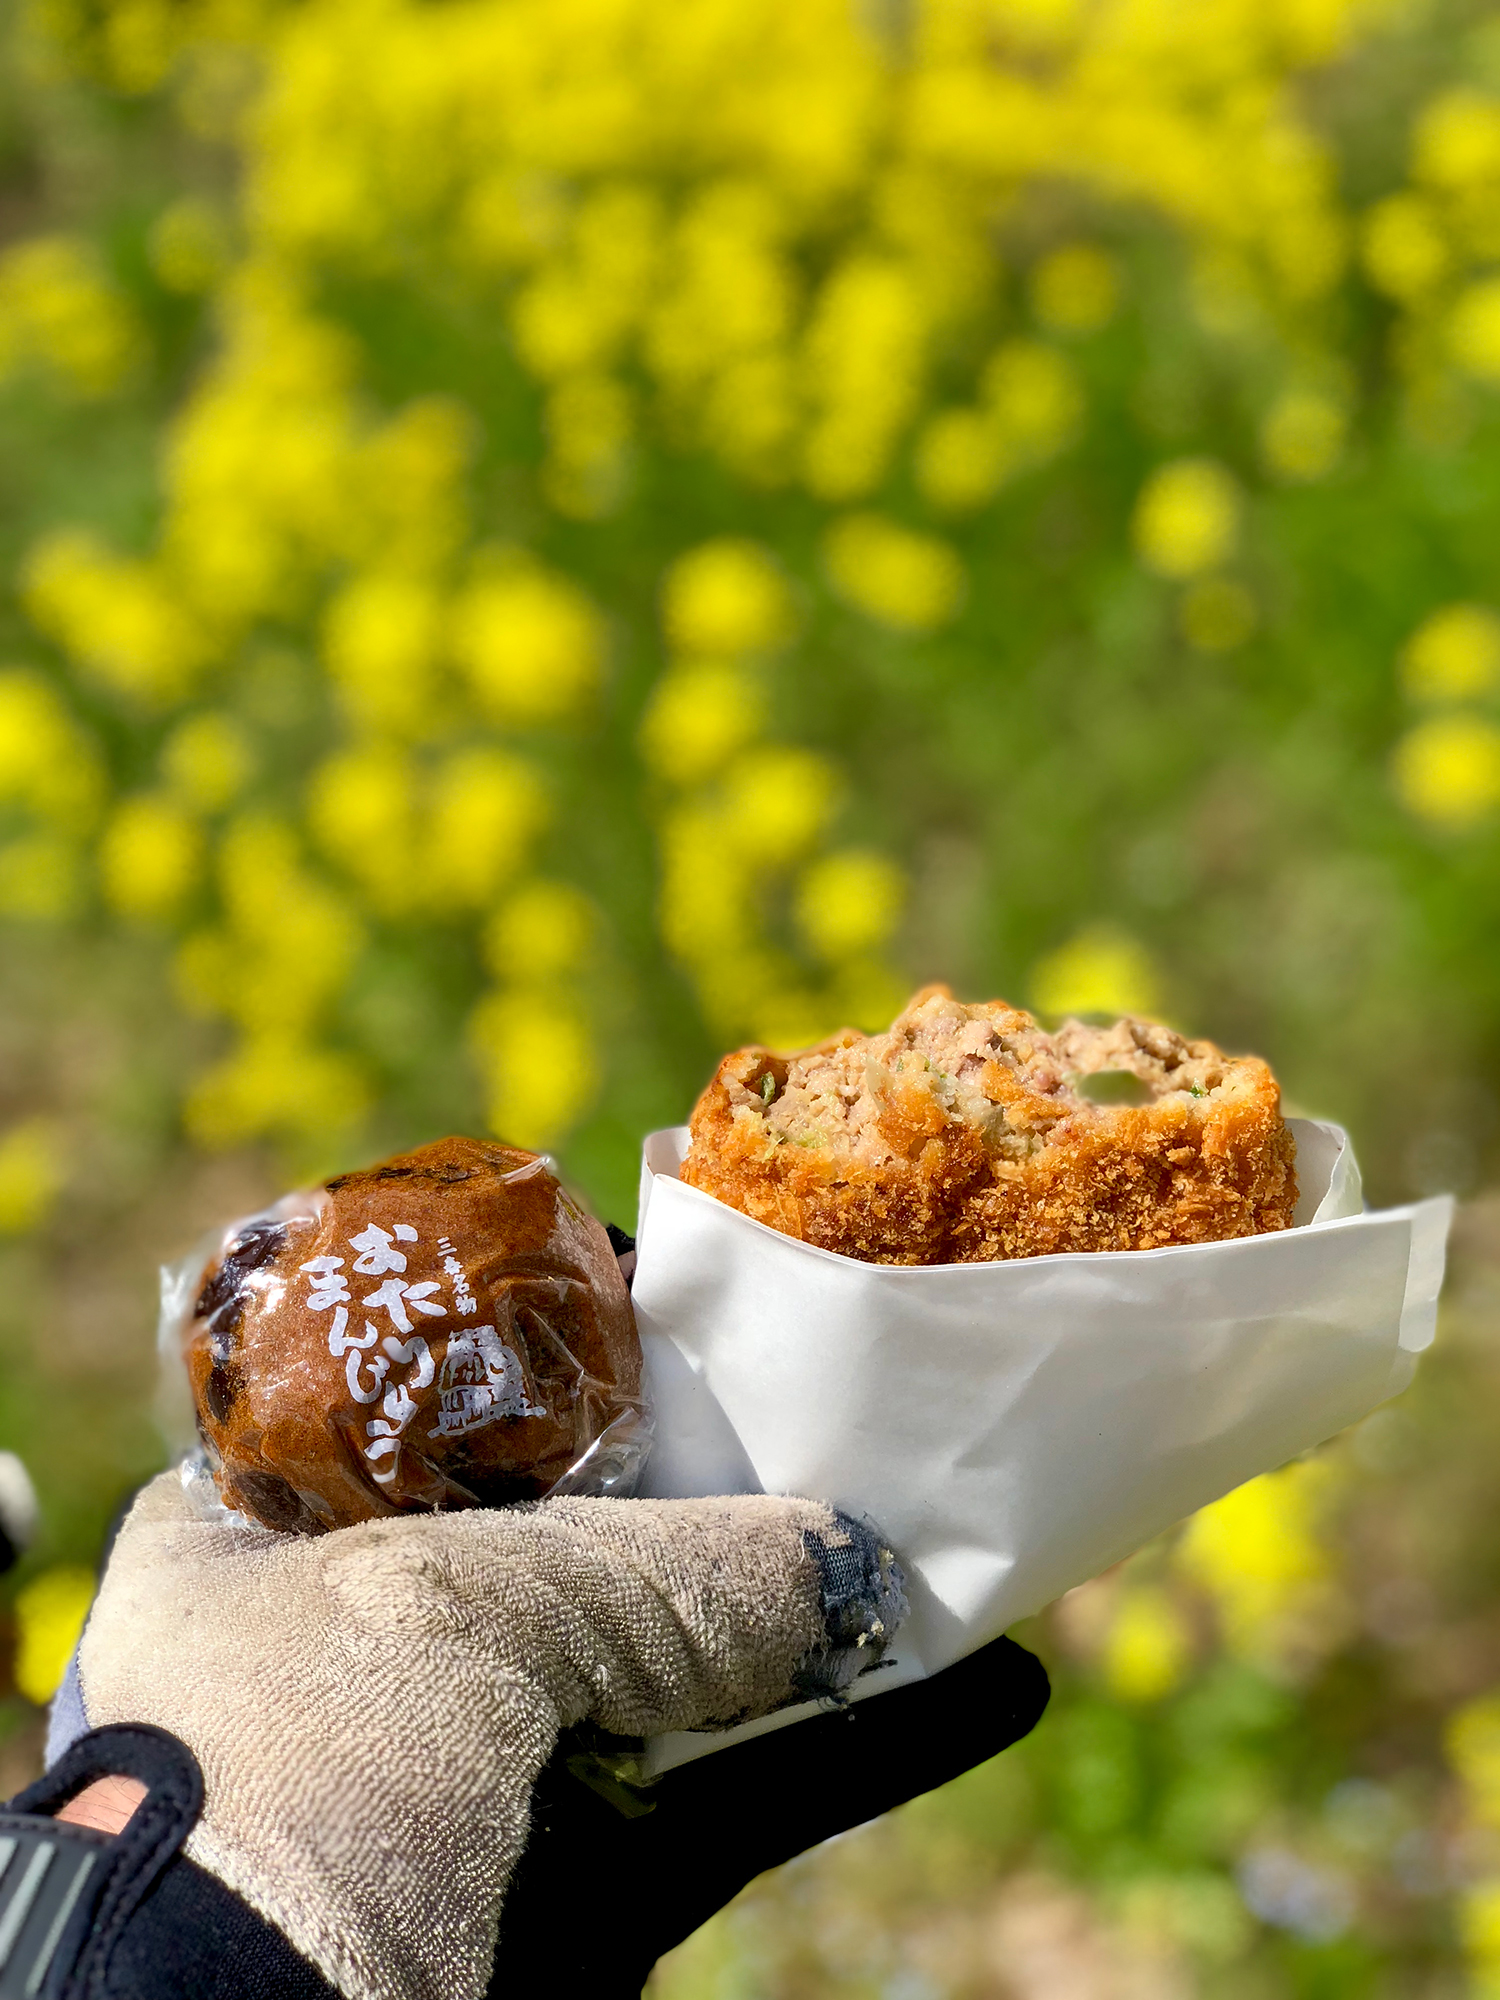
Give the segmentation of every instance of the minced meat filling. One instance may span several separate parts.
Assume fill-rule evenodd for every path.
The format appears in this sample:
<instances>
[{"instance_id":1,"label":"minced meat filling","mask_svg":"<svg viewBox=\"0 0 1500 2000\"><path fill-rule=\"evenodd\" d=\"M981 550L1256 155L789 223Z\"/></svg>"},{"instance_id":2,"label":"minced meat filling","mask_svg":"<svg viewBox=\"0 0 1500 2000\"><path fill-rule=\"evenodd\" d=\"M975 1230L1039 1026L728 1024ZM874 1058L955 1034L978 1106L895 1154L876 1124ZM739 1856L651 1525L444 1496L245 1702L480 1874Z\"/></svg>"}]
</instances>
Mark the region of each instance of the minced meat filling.
<instances>
[{"instance_id":1,"label":"minced meat filling","mask_svg":"<svg viewBox=\"0 0 1500 2000\"><path fill-rule=\"evenodd\" d=\"M772 1143L831 1149L871 1165L897 1156L891 1133L893 1115L903 1134L960 1122L981 1131L989 1152L1023 1158L1045 1143L1048 1128L1064 1118L1105 1118L1109 1109L1078 1090L1079 1079L1113 1073L1138 1079L1136 1100L1148 1102L1177 1093L1192 1101L1207 1098L1225 1087L1226 1065L1212 1044L1190 1041L1160 1025L1126 1018L1105 1029L1070 1020L1049 1035L1027 1014L996 1003L968 1006L940 993L926 996L906 1011L884 1035L840 1037L836 1044L787 1059L768 1056L725 1082L737 1117L757 1120Z\"/></svg>"}]
</instances>

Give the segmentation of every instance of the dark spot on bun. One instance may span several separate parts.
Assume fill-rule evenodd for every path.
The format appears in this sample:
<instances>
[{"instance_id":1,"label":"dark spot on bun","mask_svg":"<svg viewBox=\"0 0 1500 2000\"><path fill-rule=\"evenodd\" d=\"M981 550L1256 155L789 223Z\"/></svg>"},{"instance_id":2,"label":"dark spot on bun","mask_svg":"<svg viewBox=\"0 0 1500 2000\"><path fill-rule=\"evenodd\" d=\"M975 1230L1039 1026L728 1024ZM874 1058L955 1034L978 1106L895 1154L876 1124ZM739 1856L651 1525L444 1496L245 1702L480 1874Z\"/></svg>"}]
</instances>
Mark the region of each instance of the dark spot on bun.
<instances>
[{"instance_id":1,"label":"dark spot on bun","mask_svg":"<svg viewBox=\"0 0 1500 2000\"><path fill-rule=\"evenodd\" d=\"M245 1278L277 1257L288 1235L283 1224L267 1222L254 1224L239 1233L207 1279L195 1306L195 1318L213 1321L215 1355L222 1359L227 1355L231 1336L242 1319L246 1301Z\"/></svg>"},{"instance_id":2,"label":"dark spot on bun","mask_svg":"<svg viewBox=\"0 0 1500 2000\"><path fill-rule=\"evenodd\" d=\"M232 1406L244 1389L244 1378L238 1368L220 1361L212 1368L205 1386L204 1399L211 1416L219 1423L227 1422Z\"/></svg>"},{"instance_id":3,"label":"dark spot on bun","mask_svg":"<svg viewBox=\"0 0 1500 2000\"><path fill-rule=\"evenodd\" d=\"M237 1468L234 1473L233 1486L227 1497L231 1504L250 1512L265 1525L279 1531L309 1533L321 1532L326 1527L283 1476L269 1469L254 1467Z\"/></svg>"}]
</instances>

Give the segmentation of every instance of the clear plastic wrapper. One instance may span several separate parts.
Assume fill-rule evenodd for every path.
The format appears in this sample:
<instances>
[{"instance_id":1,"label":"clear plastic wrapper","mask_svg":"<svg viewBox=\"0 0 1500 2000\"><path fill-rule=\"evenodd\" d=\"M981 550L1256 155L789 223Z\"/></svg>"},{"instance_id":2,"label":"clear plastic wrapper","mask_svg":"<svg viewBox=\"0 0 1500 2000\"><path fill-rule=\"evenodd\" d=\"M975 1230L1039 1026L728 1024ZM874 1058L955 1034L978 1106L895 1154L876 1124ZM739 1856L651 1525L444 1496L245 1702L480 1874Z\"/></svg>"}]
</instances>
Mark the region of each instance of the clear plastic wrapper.
<instances>
[{"instance_id":1,"label":"clear plastic wrapper","mask_svg":"<svg viewBox=\"0 0 1500 2000\"><path fill-rule=\"evenodd\" d=\"M228 1226L163 1276L162 1348L185 1361L202 1453L184 1469L185 1489L210 1509L221 1504L277 1529L315 1532L401 1511L501 1504L563 1493L623 1496L633 1492L652 1439L630 1299L606 1233L560 1184L545 1157L480 1141L452 1138L284 1199Z\"/></svg>"}]
</instances>

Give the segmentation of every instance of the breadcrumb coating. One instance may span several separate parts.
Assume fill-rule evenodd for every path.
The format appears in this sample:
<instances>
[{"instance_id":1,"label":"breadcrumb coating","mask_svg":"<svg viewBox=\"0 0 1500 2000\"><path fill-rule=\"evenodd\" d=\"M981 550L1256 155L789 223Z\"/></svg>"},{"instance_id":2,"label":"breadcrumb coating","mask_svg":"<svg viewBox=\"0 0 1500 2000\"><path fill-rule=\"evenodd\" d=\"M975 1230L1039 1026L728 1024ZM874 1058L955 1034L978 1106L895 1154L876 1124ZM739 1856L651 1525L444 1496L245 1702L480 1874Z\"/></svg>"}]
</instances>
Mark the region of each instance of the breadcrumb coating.
<instances>
[{"instance_id":1,"label":"breadcrumb coating","mask_svg":"<svg viewBox=\"0 0 1500 2000\"><path fill-rule=\"evenodd\" d=\"M866 1261L918 1265L1017 1258L1062 1252L1137 1249L1235 1238L1291 1226L1297 1195L1294 1142L1283 1121L1276 1078L1258 1057L1229 1058L1208 1041L1191 1041L1159 1024L1127 1017L1104 1029L1071 1019L1050 1035L1028 1014L998 1001L966 1006L937 985L919 992L887 1033L867 1037L846 1029L817 1047L788 1057L752 1046L728 1055L695 1107L683 1180L787 1235Z\"/></svg>"}]
</instances>

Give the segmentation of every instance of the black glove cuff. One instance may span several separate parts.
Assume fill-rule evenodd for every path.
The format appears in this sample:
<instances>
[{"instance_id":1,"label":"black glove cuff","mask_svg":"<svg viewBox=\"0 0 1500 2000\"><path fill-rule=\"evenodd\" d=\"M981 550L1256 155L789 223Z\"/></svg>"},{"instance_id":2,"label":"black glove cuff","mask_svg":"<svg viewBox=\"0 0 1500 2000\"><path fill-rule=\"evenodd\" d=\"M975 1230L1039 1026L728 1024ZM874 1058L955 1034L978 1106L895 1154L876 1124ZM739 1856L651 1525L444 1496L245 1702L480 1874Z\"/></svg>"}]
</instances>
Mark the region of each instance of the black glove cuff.
<instances>
[{"instance_id":1,"label":"black glove cuff","mask_svg":"<svg viewBox=\"0 0 1500 2000\"><path fill-rule=\"evenodd\" d=\"M49 1772L0 1811L0 2000L189 2000L338 2000L334 1988L260 1915L179 1851L202 1810L202 1773L188 1748L167 1732L143 1726L99 1729L78 1740ZM148 1787L146 1797L117 1837L59 1822L49 1816L97 1777L133 1776Z\"/></svg>"}]
</instances>

